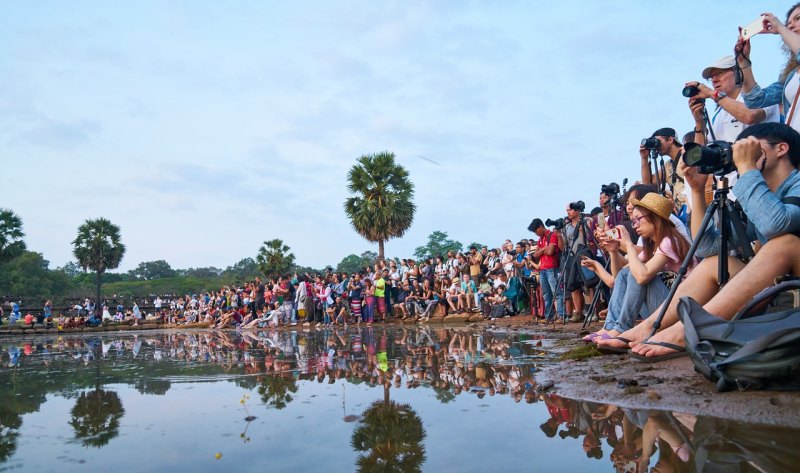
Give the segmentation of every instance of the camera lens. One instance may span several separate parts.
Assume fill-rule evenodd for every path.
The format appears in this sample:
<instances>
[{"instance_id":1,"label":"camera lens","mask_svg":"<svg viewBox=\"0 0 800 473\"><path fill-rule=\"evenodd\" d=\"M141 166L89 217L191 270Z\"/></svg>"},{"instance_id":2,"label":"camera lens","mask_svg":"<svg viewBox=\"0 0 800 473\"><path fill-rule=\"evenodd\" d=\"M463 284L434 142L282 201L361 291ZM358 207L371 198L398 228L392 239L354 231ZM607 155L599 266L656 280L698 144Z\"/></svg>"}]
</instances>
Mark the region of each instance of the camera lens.
<instances>
[{"instance_id":1,"label":"camera lens","mask_svg":"<svg viewBox=\"0 0 800 473\"><path fill-rule=\"evenodd\" d=\"M682 91L682 95L687 98L696 96L699 92L699 87L693 85L689 85L684 87Z\"/></svg>"}]
</instances>

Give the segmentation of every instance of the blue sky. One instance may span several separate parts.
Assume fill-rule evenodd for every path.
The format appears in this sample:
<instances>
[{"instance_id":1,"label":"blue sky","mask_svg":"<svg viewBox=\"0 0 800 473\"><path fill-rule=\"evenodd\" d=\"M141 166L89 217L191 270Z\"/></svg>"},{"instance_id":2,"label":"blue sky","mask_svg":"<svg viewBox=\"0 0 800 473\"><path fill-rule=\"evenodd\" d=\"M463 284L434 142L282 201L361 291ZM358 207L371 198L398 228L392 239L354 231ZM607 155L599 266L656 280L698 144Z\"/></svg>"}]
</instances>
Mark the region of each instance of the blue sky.
<instances>
[{"instance_id":1,"label":"blue sky","mask_svg":"<svg viewBox=\"0 0 800 473\"><path fill-rule=\"evenodd\" d=\"M359 155L390 150L407 169L416 185L417 215L405 237L387 242L387 255L408 256L436 229L464 242L496 243L525 236L530 219L562 216L566 203L579 199L594 207L601 183L638 178L638 142L662 126L673 126L682 135L694 126L680 88L716 59L732 51L738 28L768 10L783 18L790 3L769 1L669 2L622 1L610 2L371 2L367 1L297 2L25 2L0 0L0 157L4 176L0 204L22 216L28 246L59 266L72 259L70 243L83 220L104 216L120 226L128 250L120 268L125 271L144 261L165 259L174 267L227 266L256 253L263 240L280 238L291 247L301 265L337 264L345 255L378 248L354 234L342 210L347 172ZM762 85L775 80L784 59L776 36L757 36L753 41L754 73Z\"/></svg>"}]
</instances>

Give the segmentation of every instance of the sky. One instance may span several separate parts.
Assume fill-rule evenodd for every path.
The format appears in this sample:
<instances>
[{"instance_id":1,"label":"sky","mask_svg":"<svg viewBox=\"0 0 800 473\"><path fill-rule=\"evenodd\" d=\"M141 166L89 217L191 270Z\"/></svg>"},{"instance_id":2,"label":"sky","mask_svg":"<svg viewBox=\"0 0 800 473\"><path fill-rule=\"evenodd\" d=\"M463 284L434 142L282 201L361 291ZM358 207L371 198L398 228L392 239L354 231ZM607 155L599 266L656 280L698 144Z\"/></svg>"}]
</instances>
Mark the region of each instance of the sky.
<instances>
[{"instance_id":1,"label":"sky","mask_svg":"<svg viewBox=\"0 0 800 473\"><path fill-rule=\"evenodd\" d=\"M280 237L303 266L321 267L378 247L357 235L343 212L347 173L360 155L391 151L415 183L416 218L404 237L386 242L386 256L408 257L437 229L466 244L478 242L495 246L504 240L532 236L525 229L533 218L563 217L566 203L580 199L595 207L601 184L639 178L639 141L665 125L687 133L694 124L680 89L719 57L731 53L740 27L767 10L784 19L789 3L770 1L517 1L292 1L136 1L0 1L0 208L9 208L22 218L28 249L42 253L54 268L73 260L71 243L84 220L105 217L119 226L127 251L119 269L126 272L144 261L165 260L175 268L229 266L245 257L255 257L263 241ZM785 59L776 35L759 35L751 41L755 78L764 85L774 82Z\"/></svg>"}]
</instances>

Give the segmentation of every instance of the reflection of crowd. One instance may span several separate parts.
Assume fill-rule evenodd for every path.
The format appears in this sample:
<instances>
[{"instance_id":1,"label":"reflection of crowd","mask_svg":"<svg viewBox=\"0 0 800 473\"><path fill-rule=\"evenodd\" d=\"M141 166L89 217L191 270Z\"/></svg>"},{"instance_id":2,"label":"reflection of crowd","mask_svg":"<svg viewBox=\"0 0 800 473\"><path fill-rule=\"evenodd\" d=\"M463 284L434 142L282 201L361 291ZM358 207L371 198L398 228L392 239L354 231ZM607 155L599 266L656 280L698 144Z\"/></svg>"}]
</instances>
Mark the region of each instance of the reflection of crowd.
<instances>
[{"instance_id":1,"label":"reflection of crowd","mask_svg":"<svg viewBox=\"0 0 800 473\"><path fill-rule=\"evenodd\" d=\"M570 400L551 393L544 396L550 418L539 427L549 437L572 438L577 439L583 436L582 447L588 458L603 459L603 439L611 450L608 456L616 471L628 473L648 471L648 466L653 465L653 471L687 471L691 470L692 440L696 417L691 415L673 414L668 412L625 409L613 405Z\"/></svg>"},{"instance_id":2,"label":"reflection of crowd","mask_svg":"<svg viewBox=\"0 0 800 473\"><path fill-rule=\"evenodd\" d=\"M439 328L435 329L390 330L370 327L361 327L349 330L320 330L306 333L276 330L232 332L220 331L173 333L118 334L99 337L59 337L54 339L10 340L5 345L4 365L19 366L39 362L50 364L54 359L88 364L98 356L110 361L133 358L145 361L214 364L231 374L268 375L275 374L332 383L344 378L348 382L411 388L433 388L442 399L461 394L472 394L478 396L508 395L518 402L524 398L531 403L534 399L534 360L541 359L544 353L525 340L525 335Z\"/></svg>"}]
</instances>

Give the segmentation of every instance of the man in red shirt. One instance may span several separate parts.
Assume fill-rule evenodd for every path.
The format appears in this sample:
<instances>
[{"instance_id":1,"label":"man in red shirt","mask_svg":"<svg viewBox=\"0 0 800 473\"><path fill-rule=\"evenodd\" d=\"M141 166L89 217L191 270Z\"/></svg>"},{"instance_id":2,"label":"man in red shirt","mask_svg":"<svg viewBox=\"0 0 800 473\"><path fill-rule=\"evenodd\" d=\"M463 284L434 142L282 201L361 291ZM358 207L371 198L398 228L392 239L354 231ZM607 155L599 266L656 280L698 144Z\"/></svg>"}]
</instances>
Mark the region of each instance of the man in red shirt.
<instances>
[{"instance_id":1,"label":"man in red shirt","mask_svg":"<svg viewBox=\"0 0 800 473\"><path fill-rule=\"evenodd\" d=\"M538 266L545 307L545 319L548 323L553 321L553 308L554 298L556 303L558 316L563 323L565 319L564 309L558 294L558 269L559 265L558 254L558 237L556 233L546 229L541 219L535 218L527 228L538 236L537 248L531 255L539 260Z\"/></svg>"}]
</instances>

